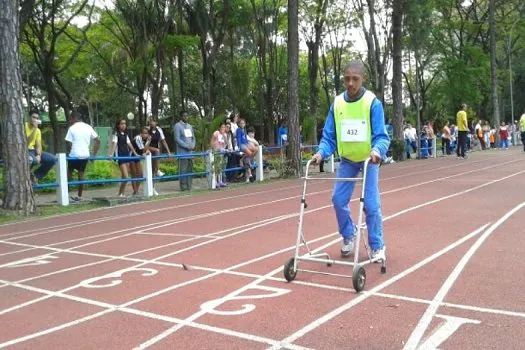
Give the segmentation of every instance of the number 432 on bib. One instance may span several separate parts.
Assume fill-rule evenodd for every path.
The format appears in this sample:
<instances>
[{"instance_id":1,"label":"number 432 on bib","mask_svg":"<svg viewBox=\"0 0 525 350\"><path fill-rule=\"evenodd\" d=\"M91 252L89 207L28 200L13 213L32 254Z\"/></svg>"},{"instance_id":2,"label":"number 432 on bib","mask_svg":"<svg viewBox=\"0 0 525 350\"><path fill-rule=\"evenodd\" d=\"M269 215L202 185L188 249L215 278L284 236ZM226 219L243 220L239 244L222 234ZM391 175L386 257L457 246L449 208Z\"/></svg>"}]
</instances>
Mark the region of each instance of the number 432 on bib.
<instances>
[{"instance_id":1,"label":"number 432 on bib","mask_svg":"<svg viewBox=\"0 0 525 350\"><path fill-rule=\"evenodd\" d=\"M367 124L366 120L342 120L341 123L341 131L342 129L341 137L342 142L365 142L367 139Z\"/></svg>"}]
</instances>

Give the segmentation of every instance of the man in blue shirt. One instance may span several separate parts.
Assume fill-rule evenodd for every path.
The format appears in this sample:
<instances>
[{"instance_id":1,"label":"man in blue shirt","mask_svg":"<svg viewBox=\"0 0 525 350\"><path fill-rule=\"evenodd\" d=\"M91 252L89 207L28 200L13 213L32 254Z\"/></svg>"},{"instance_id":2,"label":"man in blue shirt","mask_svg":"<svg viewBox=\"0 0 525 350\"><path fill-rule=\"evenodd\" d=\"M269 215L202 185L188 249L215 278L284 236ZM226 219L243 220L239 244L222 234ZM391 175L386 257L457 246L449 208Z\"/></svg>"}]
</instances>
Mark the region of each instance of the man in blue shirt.
<instances>
[{"instance_id":1,"label":"man in blue shirt","mask_svg":"<svg viewBox=\"0 0 525 350\"><path fill-rule=\"evenodd\" d=\"M365 76L365 69L362 61L352 61L344 67L344 84L346 91L337 97L331 107L326 120L318 151L313 158L315 164L319 164L322 160L330 156L337 150L341 158L341 162L337 172L337 178L356 178L362 169L365 159L370 158L369 166L367 171L364 201L364 207L368 232L369 244L372 251L372 257L381 260L386 260L383 237L382 216L378 182L379 178L379 165L381 161L385 157L390 144L390 140L385 127L383 106L374 94L362 87ZM332 198L338 224L339 231L343 238L341 252L342 256L349 256L353 250L355 236L358 231L357 226L352 222L349 204L355 185L354 181L337 181L334 187Z\"/></svg>"}]
</instances>

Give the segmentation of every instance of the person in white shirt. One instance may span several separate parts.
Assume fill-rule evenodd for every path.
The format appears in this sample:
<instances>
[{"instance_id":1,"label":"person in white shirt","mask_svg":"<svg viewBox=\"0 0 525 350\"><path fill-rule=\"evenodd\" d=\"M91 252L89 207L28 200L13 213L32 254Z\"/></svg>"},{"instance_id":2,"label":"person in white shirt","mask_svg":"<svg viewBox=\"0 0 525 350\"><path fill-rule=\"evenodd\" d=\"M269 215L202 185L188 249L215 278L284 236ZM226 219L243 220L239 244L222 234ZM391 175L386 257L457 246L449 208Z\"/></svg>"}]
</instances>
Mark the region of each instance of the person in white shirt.
<instances>
[{"instance_id":1,"label":"person in white shirt","mask_svg":"<svg viewBox=\"0 0 525 350\"><path fill-rule=\"evenodd\" d=\"M78 180L83 182L85 169L90 155L90 149L91 141L94 141L93 156L97 155L100 145L100 139L92 126L83 122L81 114L77 112L73 112L70 116L70 126L66 135L65 140L70 148L69 157L74 159L68 159L68 181L71 181L74 169L78 171ZM78 186L78 197L71 198L75 201L81 200L83 192L83 183Z\"/></svg>"}]
</instances>

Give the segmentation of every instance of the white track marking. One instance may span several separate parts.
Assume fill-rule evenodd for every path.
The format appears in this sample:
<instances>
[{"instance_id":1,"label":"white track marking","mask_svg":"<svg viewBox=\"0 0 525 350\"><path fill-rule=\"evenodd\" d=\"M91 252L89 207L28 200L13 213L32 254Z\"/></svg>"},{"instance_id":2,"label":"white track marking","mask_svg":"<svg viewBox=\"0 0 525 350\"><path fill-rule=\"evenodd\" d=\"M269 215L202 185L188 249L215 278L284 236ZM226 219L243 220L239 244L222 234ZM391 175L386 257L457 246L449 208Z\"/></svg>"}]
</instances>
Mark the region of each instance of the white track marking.
<instances>
[{"instance_id":1,"label":"white track marking","mask_svg":"<svg viewBox=\"0 0 525 350\"><path fill-rule=\"evenodd\" d=\"M382 283L374 287L367 293L360 294L355 298L312 322L283 340L277 347L273 347L270 349L279 349L280 346L286 346L286 344L292 343L303 336L344 312L348 310L369 298L371 296L410 274L427 265L433 261L446 254L467 241L480 234L490 223L488 223L437 252L408 268Z\"/></svg>"},{"instance_id":2,"label":"white track marking","mask_svg":"<svg viewBox=\"0 0 525 350\"><path fill-rule=\"evenodd\" d=\"M293 246L292 249L294 248ZM9 282L9 284L10 284L10 283Z\"/></svg>"},{"instance_id":3,"label":"white track marking","mask_svg":"<svg viewBox=\"0 0 525 350\"><path fill-rule=\"evenodd\" d=\"M121 219L127 217L137 217L137 212L132 214L125 214L112 216L105 218L101 218L77 222L74 224L66 224L54 226L47 228L42 231L42 229L36 229L8 234L0 235L0 238L4 238L27 233L34 233L32 234L14 237L11 239L16 239L35 236L54 232L69 228L74 228L109 220ZM408 176L431 172L434 172L441 169L452 168L459 166L463 164L454 164L456 165L431 169L424 171L407 174L381 179L380 182L386 181L399 178L405 178ZM169 210L206 203L218 201L218 199L214 199L209 201L205 201L198 203L192 203L164 208L160 208L142 212L139 214L147 214L160 211ZM241 197L249 195L253 195L259 193L266 193L279 191L299 187L303 187L297 184L297 186L275 189L267 191L256 192L230 197L231 198ZM102 235L106 235L121 232L127 230L120 230L115 232ZM511 162L506 162L496 165L497 166L506 164ZM183 218L174 219L179 220L185 219ZM93 238L101 235L91 236ZM324 192L328 192L332 190L322 191ZM476 163L474 162L470 162L469 164ZM480 160L475 162L481 162ZM324 183L325 181L319 181Z\"/></svg>"},{"instance_id":4,"label":"white track marking","mask_svg":"<svg viewBox=\"0 0 525 350\"><path fill-rule=\"evenodd\" d=\"M415 350L419 344L424 334L431 322L438 309L439 305L444 299L467 264L486 239L500 226L513 215L525 206L525 201L508 212L483 233L461 259L452 272L445 281L413 331L404 347L405 350Z\"/></svg>"},{"instance_id":5,"label":"white track marking","mask_svg":"<svg viewBox=\"0 0 525 350\"><path fill-rule=\"evenodd\" d=\"M35 333L22 337L11 340L0 344L0 348L4 348L10 346L26 341L36 338L68 328L79 324L99 317L105 314L112 312L114 310L108 309L96 313L67 323L66 323Z\"/></svg>"},{"instance_id":6,"label":"white track marking","mask_svg":"<svg viewBox=\"0 0 525 350\"><path fill-rule=\"evenodd\" d=\"M364 294L339 308L334 310L300 330L290 336L283 341L285 343L292 343L299 338L303 336L307 333L317 328L321 325L354 306L367 299L370 294ZM521 171L489 182L463 191L428 202L406 210L403 213L407 211L417 209L417 208L431 204L466 193L471 192L490 185L524 173L525 171ZM373 292L377 292L398 280L394 280L386 285L383 284L391 281L392 279L370 290ZM399 215L395 214L392 217ZM398 276L397 274L394 279Z\"/></svg>"},{"instance_id":7,"label":"white track marking","mask_svg":"<svg viewBox=\"0 0 525 350\"><path fill-rule=\"evenodd\" d=\"M53 292L24 285L16 284L16 287L40 293L46 294L46 298L53 297L59 297L99 307L106 309L91 315L38 332L15 339L0 344L0 348L13 345L59 331L60 330L72 327L82 323L102 316L111 312L118 311L148 318L176 324L183 322L182 320L173 317L161 315L149 312L107 303L99 302L85 298L77 297L57 292ZM192 322L186 325L197 329L213 332L224 335L248 340L270 345L275 345L279 341L259 336L231 330ZM289 348L299 350L308 350L308 348L290 344Z\"/></svg>"},{"instance_id":8,"label":"white track marking","mask_svg":"<svg viewBox=\"0 0 525 350\"><path fill-rule=\"evenodd\" d=\"M137 235L154 236L183 237L190 237L197 238L211 237L211 234L205 234L201 235L193 234L187 234L171 233L151 232L147 231L149 232L137 232L133 234Z\"/></svg>"},{"instance_id":9,"label":"white track marking","mask_svg":"<svg viewBox=\"0 0 525 350\"><path fill-rule=\"evenodd\" d=\"M425 205L418 205L418 206L406 209L401 212L405 213L409 211L421 208L421 207ZM75 253L80 254L93 255L100 256L100 254L96 254L79 252L72 252ZM458 193L453 195L451 196L455 196L463 194L463 193ZM104 255L102 256L104 257L108 257L113 258L112 256ZM445 196L447 197L441 197L444 199L450 198L450 196ZM468 192L472 190L473 189L469 189L469 190L464 191L464 193ZM385 217L384 219L385 221L389 219L389 217ZM64 251L66 250L63 250L57 249L58 252ZM435 203L437 202L435 201L431 201L430 204ZM514 176L520 173L516 173L516 174L510 176ZM507 178L507 177L503 178L498 180L501 180ZM145 263L142 263L136 266L142 265ZM394 191L390 191L388 192L398 191L396 190L392 190ZM397 217L397 213L393 215ZM334 243L337 241L335 239ZM170 256L173 254L171 252ZM400 189L398 190L403 190L404 189ZM329 207L331 206L326 206ZM37 247L39 246L34 246ZM166 256L162 257L163 258Z\"/></svg>"},{"instance_id":10,"label":"white track marking","mask_svg":"<svg viewBox=\"0 0 525 350\"><path fill-rule=\"evenodd\" d=\"M106 258L114 258L111 256L102 254L79 252L75 250L86 246L90 246L117 239L134 234L136 232L132 232L126 234L101 240L98 240L74 247L66 249L52 248L52 246L64 244L71 241L60 242L49 245L41 246L9 241L0 241L0 243L4 243L9 244L27 247L30 247L29 250L39 248L51 250L55 252L66 253L72 253L88 255ZM444 179L463 175L479 170L472 170L467 172L461 173L438 179L423 182L388 191L383 191L380 195L385 195L402 191L412 188L443 180ZM171 246L187 242L192 240L195 238L189 238L189 239L171 243L130 254L126 255L127 256L133 255L158 249L162 249ZM185 252L213 242L212 240L207 242L202 242L193 246L171 253L171 256ZM281 221L283 217L286 219L298 216L298 213L284 215L273 220L271 219L265 219L264 223L270 224L274 222ZM332 207L332 204L320 207L313 210L308 210L304 213L307 214L319 210L327 209ZM213 235L214 236L221 233L235 229L234 228L226 230L220 231L213 234L202 236L202 238ZM219 237L221 239L227 238L246 231L237 232L237 233ZM359 200L357 198L353 198L351 202ZM255 223L251 223L243 226L251 226ZM487 167L492 169L493 166ZM456 194L450 195L455 197ZM261 227L260 225L256 225L257 227ZM166 225L162 224L161 227Z\"/></svg>"},{"instance_id":11,"label":"white track marking","mask_svg":"<svg viewBox=\"0 0 525 350\"><path fill-rule=\"evenodd\" d=\"M78 227L78 225L94 223L101 221L130 217L133 217L137 214L118 214L108 217L96 218L82 221L78 221L74 224L69 223L65 224L51 226L44 229L40 228L17 232L16 234L20 234L29 233L58 228L63 228ZM198 205L205 203L211 203L225 200L222 198L216 198L208 200L166 207L159 208L141 212L140 214L145 214L191 206ZM282 188L277 188L228 196L228 198L239 198L263 193L278 192L284 189L300 188L303 185L295 185ZM408 175L413 175L431 172L439 170L458 167L463 165L463 163L458 163L454 165L435 168L419 172L412 172ZM79 213L69 213L50 216L43 219L36 219L24 221L24 223L36 221L42 221L57 218L79 215ZM388 167L398 170L408 170L414 168L421 168L420 164L406 166L402 163L397 163ZM175 201L193 197L198 198L191 194L187 195L183 195L173 198L167 198L158 200L155 202L170 201ZM96 208L94 209L82 212L87 213L107 210L107 208ZM146 203L129 203L120 205L119 207L142 205ZM0 224L0 228L17 225L19 222L11 222L13 223ZM381 180L387 180L402 177L406 177L407 175L401 175L383 179ZM482 160L468 162L470 164L482 162ZM278 181L274 184L286 183L286 181ZM0 237L6 237L0 234ZM319 181L320 183L327 181Z\"/></svg>"},{"instance_id":12,"label":"white track marking","mask_svg":"<svg viewBox=\"0 0 525 350\"><path fill-rule=\"evenodd\" d=\"M271 205L277 203L284 202L292 199L296 199L301 197L300 195L297 195L264 202L258 202L253 204L210 212L193 215L187 217L179 218L163 221L161 224L155 223L146 224L135 227L115 231L111 233L88 237L88 239L94 237L101 236L140 229L142 231L155 229L176 224L189 222L214 216L221 215L238 211L263 206ZM7 242L46 234L49 232L38 232L40 233L35 233L3 239L2 242ZM322 191L313 192L309 194L311 195L323 194L331 190L324 190Z\"/></svg>"},{"instance_id":13,"label":"white track marking","mask_svg":"<svg viewBox=\"0 0 525 350\"><path fill-rule=\"evenodd\" d=\"M148 299L166 292L192 284L213 277L222 273L222 271L217 272L180 283L165 289L133 300L122 305L118 306L85 298L64 294L78 287L79 285L72 286L61 291L55 292L48 291L44 289L26 285L20 283L4 281L0 281L0 283L4 283L10 286L20 288L38 293L45 294L43 297L24 303L25 306L53 297L60 297L79 302L91 305L108 308L107 312L117 309L124 309L131 305ZM12 340L8 342L11 345L57 331L77 324L89 320L83 317L83 319L70 322L64 325L33 334L25 337ZM262 256L240 264L231 267L230 269L236 269L284 252L293 250L296 247L294 246ZM314 242L320 241L334 235L330 234L311 241ZM16 306L2 312L0 314L20 309ZM124 272L130 268L119 270ZM191 326L186 321L185 326ZM273 340L272 345L278 342ZM0 348L5 345L0 343ZM92 314L89 319L94 318ZM100 316L103 314L99 312Z\"/></svg>"},{"instance_id":14,"label":"white track marking","mask_svg":"<svg viewBox=\"0 0 525 350\"><path fill-rule=\"evenodd\" d=\"M464 324L478 324L482 323L478 320L469 319L460 317L441 315L434 315L437 317L444 319L445 323L441 324L437 330L418 348L421 350L437 350L441 344L447 340L451 336Z\"/></svg>"},{"instance_id":15,"label":"white track marking","mask_svg":"<svg viewBox=\"0 0 525 350\"><path fill-rule=\"evenodd\" d=\"M143 215L170 210L178 209L203 204L216 202L225 200L222 198L216 198L208 200L170 206L142 211L140 213L134 212L130 214L119 214L97 218L71 223L56 225L44 228L39 228L13 233L16 234L21 234L38 232L44 230L50 230L71 228L84 226L90 224L111 220L122 219L139 215ZM231 199L243 197L282 191L288 189L303 187L300 185L286 187L252 192L229 196ZM156 202L171 200L175 201L186 198L191 198L193 195L188 195L175 198L170 198L158 200ZM37 219L33 221L42 220L47 220L52 218L76 215L80 213L72 213L70 214L60 215L48 217L44 219ZM147 203L142 202L140 203L132 203L120 205L119 208L127 206L138 205L143 205ZM87 213L96 211L107 210L107 208L97 208L99 209L89 210L81 213ZM0 227L15 225L19 223L7 223L9 224L0 225ZM5 237L5 235L0 234L0 237ZM198 199L197 195L193 197Z\"/></svg>"}]
</instances>

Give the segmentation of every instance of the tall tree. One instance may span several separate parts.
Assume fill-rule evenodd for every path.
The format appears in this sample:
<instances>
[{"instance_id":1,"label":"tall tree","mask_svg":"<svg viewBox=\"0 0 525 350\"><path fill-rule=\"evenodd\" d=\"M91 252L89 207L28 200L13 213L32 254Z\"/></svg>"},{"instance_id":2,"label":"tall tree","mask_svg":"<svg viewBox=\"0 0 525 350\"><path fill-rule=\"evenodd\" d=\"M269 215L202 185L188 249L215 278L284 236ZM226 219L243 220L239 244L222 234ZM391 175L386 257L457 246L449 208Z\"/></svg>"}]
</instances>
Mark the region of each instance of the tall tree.
<instances>
[{"instance_id":1,"label":"tall tree","mask_svg":"<svg viewBox=\"0 0 525 350\"><path fill-rule=\"evenodd\" d=\"M301 175L302 166L300 149L299 130L299 46L298 23L298 0L288 0L288 90L288 107L287 120L289 145L287 148L287 160L290 166L290 170L296 175Z\"/></svg>"},{"instance_id":2,"label":"tall tree","mask_svg":"<svg viewBox=\"0 0 525 350\"><path fill-rule=\"evenodd\" d=\"M60 147L58 122L56 113L59 105L67 115L71 107L71 95L65 88L60 75L74 62L84 43L73 38L67 30L73 20L87 8L88 0L81 0L77 5L64 0L57 0L49 2L44 0L37 0L35 4L32 17L28 21L24 33L24 40L32 51L36 63L42 75L48 100L48 112L54 135L54 150L58 151ZM65 37L78 44L73 54L66 57L60 57L57 48L58 41ZM83 29L84 33L90 28L92 6L88 17L90 23Z\"/></svg>"},{"instance_id":3,"label":"tall tree","mask_svg":"<svg viewBox=\"0 0 525 350\"><path fill-rule=\"evenodd\" d=\"M402 28L403 22L403 12L405 0L394 0L393 3L392 22L393 38L393 48L392 52L393 60L392 95L393 101L393 128L394 126L393 135L395 139L403 139L403 103L402 70L402 52L403 44L402 40L403 32Z\"/></svg>"},{"instance_id":4,"label":"tall tree","mask_svg":"<svg viewBox=\"0 0 525 350\"><path fill-rule=\"evenodd\" d=\"M19 1L1 0L0 5L0 111L2 143L2 158L4 162L4 193L2 205L4 209L13 210L25 215L29 215L35 212L36 206L29 174L29 167L27 153L27 145L23 123L22 92L22 81L20 71L20 57L19 48L20 38L19 15Z\"/></svg>"},{"instance_id":5,"label":"tall tree","mask_svg":"<svg viewBox=\"0 0 525 350\"><path fill-rule=\"evenodd\" d=\"M490 47L491 76L491 92L492 100L492 119L495 126L498 126L500 123L500 114L498 99L498 92L496 50L496 31L495 8L495 0L489 0L489 25Z\"/></svg>"},{"instance_id":6,"label":"tall tree","mask_svg":"<svg viewBox=\"0 0 525 350\"><path fill-rule=\"evenodd\" d=\"M306 44L308 48L308 65L309 93L310 97L309 108L310 116L313 122L312 129L312 144L317 144L317 118L319 103L319 90L317 85L319 66L319 53L326 15L327 10L330 0L317 0L312 2L303 1L303 11L307 24L302 30L306 36ZM313 21L313 27L310 25Z\"/></svg>"}]
</instances>

